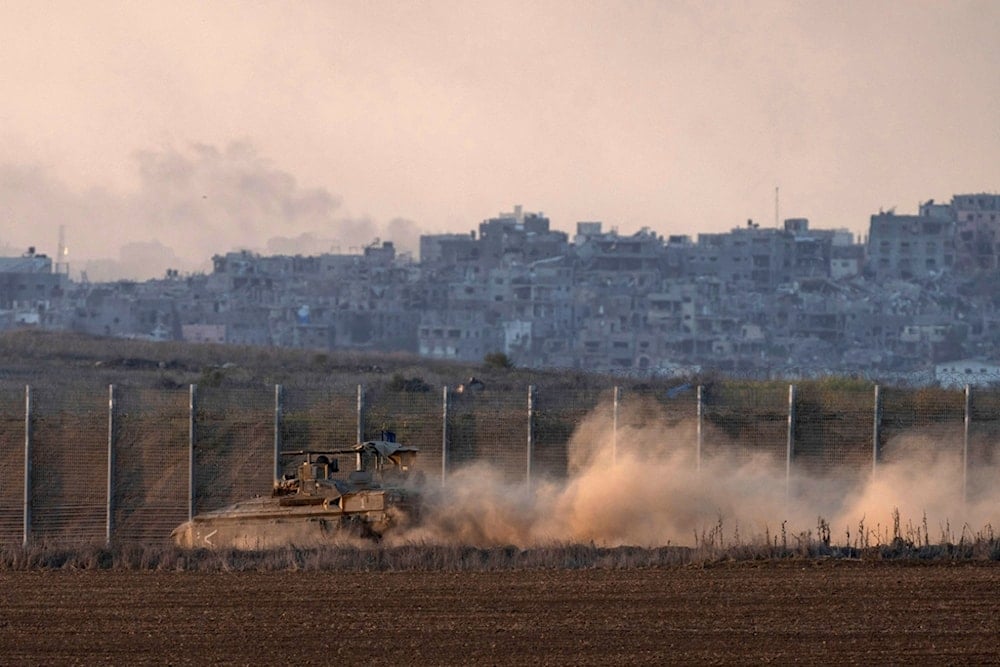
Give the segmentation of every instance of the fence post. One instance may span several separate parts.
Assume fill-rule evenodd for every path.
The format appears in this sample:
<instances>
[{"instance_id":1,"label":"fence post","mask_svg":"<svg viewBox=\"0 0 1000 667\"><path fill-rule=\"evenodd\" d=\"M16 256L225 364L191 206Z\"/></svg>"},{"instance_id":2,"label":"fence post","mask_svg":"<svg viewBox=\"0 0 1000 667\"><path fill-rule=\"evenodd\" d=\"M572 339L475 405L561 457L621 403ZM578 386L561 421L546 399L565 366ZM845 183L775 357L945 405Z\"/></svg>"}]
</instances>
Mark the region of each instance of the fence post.
<instances>
[{"instance_id":1,"label":"fence post","mask_svg":"<svg viewBox=\"0 0 1000 667\"><path fill-rule=\"evenodd\" d=\"M280 455L282 444L283 391L282 384L275 384L274 424L273 459L273 487L277 487L280 481L281 475L281 466Z\"/></svg>"},{"instance_id":2,"label":"fence post","mask_svg":"<svg viewBox=\"0 0 1000 667\"><path fill-rule=\"evenodd\" d=\"M788 395L788 412L787 435L786 458L786 486L785 493L787 502L790 496L792 462L794 453L794 440L795 434L794 429L796 416L795 411L796 388L794 384L790 384Z\"/></svg>"},{"instance_id":3,"label":"fence post","mask_svg":"<svg viewBox=\"0 0 1000 667\"><path fill-rule=\"evenodd\" d=\"M964 418L963 449L963 502L968 502L968 481L970 428L971 424L972 390L971 385L965 384Z\"/></svg>"},{"instance_id":4,"label":"fence post","mask_svg":"<svg viewBox=\"0 0 1000 667\"><path fill-rule=\"evenodd\" d=\"M535 393L535 389L534 385L529 385L528 390L527 436L526 477L526 482L529 489L531 485L533 451L534 443L534 429Z\"/></svg>"},{"instance_id":5,"label":"fence post","mask_svg":"<svg viewBox=\"0 0 1000 667\"><path fill-rule=\"evenodd\" d=\"M23 509L23 532L22 543L25 547L29 544L31 535L31 496L32 492L31 485L31 475L32 415L32 393L30 385L26 385L25 390L24 452Z\"/></svg>"},{"instance_id":6,"label":"fence post","mask_svg":"<svg viewBox=\"0 0 1000 667\"><path fill-rule=\"evenodd\" d=\"M448 452L448 429L449 407L449 390L446 384L442 389L442 439L441 462L441 483L444 484L447 476Z\"/></svg>"},{"instance_id":7,"label":"fence post","mask_svg":"<svg viewBox=\"0 0 1000 667\"><path fill-rule=\"evenodd\" d=\"M195 493L196 489L195 476L195 452L196 432L197 384L191 384L189 388L189 432L188 455L189 470L188 471L188 521L192 520L195 513Z\"/></svg>"},{"instance_id":8,"label":"fence post","mask_svg":"<svg viewBox=\"0 0 1000 667\"><path fill-rule=\"evenodd\" d=\"M703 444L703 429L704 407L704 398L703 385L698 385L697 390L697 398L696 413L697 417L696 424L696 471L700 473L702 464Z\"/></svg>"},{"instance_id":9,"label":"fence post","mask_svg":"<svg viewBox=\"0 0 1000 667\"><path fill-rule=\"evenodd\" d=\"M620 387L616 385L614 388L613 399L613 428L612 451L612 462L615 467L617 464L618 433L619 417L620 393Z\"/></svg>"},{"instance_id":10,"label":"fence post","mask_svg":"<svg viewBox=\"0 0 1000 667\"><path fill-rule=\"evenodd\" d=\"M879 384L874 385L873 429L872 452L872 477L875 477L880 455L880 445L882 414L882 397Z\"/></svg>"},{"instance_id":11,"label":"fence post","mask_svg":"<svg viewBox=\"0 0 1000 667\"><path fill-rule=\"evenodd\" d=\"M107 482L106 515L106 544L110 545L114 529L113 517L114 509L115 475L115 453L114 449L115 411L115 388L113 384L109 384L108 391L108 430L107 453Z\"/></svg>"},{"instance_id":12,"label":"fence post","mask_svg":"<svg viewBox=\"0 0 1000 667\"><path fill-rule=\"evenodd\" d=\"M356 419L357 423L356 428L356 443L359 444L364 442L364 420L365 398L363 386L358 383L357 390L357 408Z\"/></svg>"}]
</instances>

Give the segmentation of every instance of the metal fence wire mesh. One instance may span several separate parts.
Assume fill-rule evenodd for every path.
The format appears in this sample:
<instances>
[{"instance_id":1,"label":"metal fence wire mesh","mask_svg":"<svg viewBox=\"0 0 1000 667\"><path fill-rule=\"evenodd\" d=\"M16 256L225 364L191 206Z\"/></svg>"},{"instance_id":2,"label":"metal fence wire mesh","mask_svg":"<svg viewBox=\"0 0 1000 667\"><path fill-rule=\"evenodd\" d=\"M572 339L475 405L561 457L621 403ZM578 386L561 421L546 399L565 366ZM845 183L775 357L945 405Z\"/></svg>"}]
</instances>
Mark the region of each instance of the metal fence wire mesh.
<instances>
[{"instance_id":1,"label":"metal fence wire mesh","mask_svg":"<svg viewBox=\"0 0 1000 667\"><path fill-rule=\"evenodd\" d=\"M795 392L793 430L793 454L797 469L812 475L832 476L856 480L868 474L872 466L872 448L875 406L874 405L874 385L830 386L818 384L797 385Z\"/></svg>"},{"instance_id":2,"label":"metal fence wire mesh","mask_svg":"<svg viewBox=\"0 0 1000 667\"><path fill-rule=\"evenodd\" d=\"M140 541L160 539L187 518L189 502L189 391L122 387L114 387L113 394L115 407L112 424L113 433L114 481L112 496L112 531L118 539Z\"/></svg>"},{"instance_id":3,"label":"metal fence wire mesh","mask_svg":"<svg viewBox=\"0 0 1000 667\"><path fill-rule=\"evenodd\" d=\"M660 456L680 453L692 460L698 454L698 388L685 384L664 390L645 387L619 392L617 425L619 434L615 440L617 452L624 455L641 456Z\"/></svg>"},{"instance_id":4,"label":"metal fence wire mesh","mask_svg":"<svg viewBox=\"0 0 1000 667\"><path fill-rule=\"evenodd\" d=\"M605 420L603 430L599 420L608 416L612 407L613 392L596 390L552 391L536 388L533 392L531 477L564 478L569 470L571 456L575 453L570 451L571 441L576 429L589 418L598 433L606 432L611 423ZM523 419L526 432L528 424L528 416L526 412Z\"/></svg>"},{"instance_id":5,"label":"metal fence wire mesh","mask_svg":"<svg viewBox=\"0 0 1000 667\"><path fill-rule=\"evenodd\" d=\"M276 450L347 449L360 439L377 439L392 431L399 442L419 448L417 471L434 484L466 465L485 462L511 484L536 479L566 479L584 459L590 465L611 466L624 457L681 453L688 465L710 467L713 458L735 466L760 457L800 478L834 477L852 491L881 466L909 463L957 471L956 491L973 500L994 486L1000 435L1000 390L902 389L845 381L801 384L719 382L702 386L608 388L561 390L533 387L471 389L464 392L386 383L356 391L340 388L285 388L268 386L240 389L205 387L172 389L119 386L82 390L74 385L0 389L0 543L30 540L161 540L189 515L271 492L274 476L294 473L296 460L275 468ZM353 456L339 461L344 474L354 467Z\"/></svg>"},{"instance_id":6,"label":"metal fence wire mesh","mask_svg":"<svg viewBox=\"0 0 1000 667\"><path fill-rule=\"evenodd\" d=\"M878 462L883 463L897 463L903 461L920 461L929 465L946 461L957 462L962 453L964 444L965 400L963 392L936 388L910 389L889 389L881 390L881 414L878 442Z\"/></svg>"},{"instance_id":7,"label":"metal fence wire mesh","mask_svg":"<svg viewBox=\"0 0 1000 667\"><path fill-rule=\"evenodd\" d=\"M996 466L1000 465L1000 450L997 445L1000 441L1000 392L996 391L987 392L975 391L968 395L968 421L967 476L967 497L971 500L975 500L999 482L995 477Z\"/></svg>"},{"instance_id":8,"label":"metal fence wire mesh","mask_svg":"<svg viewBox=\"0 0 1000 667\"><path fill-rule=\"evenodd\" d=\"M704 460L725 456L732 461L744 461L756 456L766 456L777 462L786 457L788 441L789 386L776 384L749 385L716 383L705 387L703 391L703 433L702 456Z\"/></svg>"},{"instance_id":9,"label":"metal fence wire mesh","mask_svg":"<svg viewBox=\"0 0 1000 667\"><path fill-rule=\"evenodd\" d=\"M23 537L24 464L25 440L24 427L25 421L25 388L4 388L0 393L0 543L20 543Z\"/></svg>"},{"instance_id":10,"label":"metal fence wire mesh","mask_svg":"<svg viewBox=\"0 0 1000 667\"><path fill-rule=\"evenodd\" d=\"M342 449L355 445L357 438L357 398L355 394L324 388L283 388L281 394L281 408L279 446L283 452L300 451L311 449ZM294 474L297 465L306 459L301 456L284 456L279 459L279 475L288 476ZM347 457L340 457L338 461L341 471L349 470L353 462Z\"/></svg>"},{"instance_id":11,"label":"metal fence wire mesh","mask_svg":"<svg viewBox=\"0 0 1000 667\"><path fill-rule=\"evenodd\" d=\"M528 438L528 391L491 391L466 392L454 395L450 398L447 424L449 445L448 454L448 469L450 470L479 461L486 462L497 469L507 481L524 481L527 468Z\"/></svg>"},{"instance_id":12,"label":"metal fence wire mesh","mask_svg":"<svg viewBox=\"0 0 1000 667\"><path fill-rule=\"evenodd\" d=\"M195 391L194 448L194 513L222 508L239 500L270 494L273 486L274 468L275 389L271 387L241 389L199 388Z\"/></svg>"},{"instance_id":13,"label":"metal fence wire mesh","mask_svg":"<svg viewBox=\"0 0 1000 667\"><path fill-rule=\"evenodd\" d=\"M391 434L398 442L419 448L419 454L415 462L416 470L426 475L440 476L442 449L442 419L444 407L443 391L430 389L417 391L406 391L383 386L363 390L362 421L362 440L382 439L384 435Z\"/></svg>"},{"instance_id":14,"label":"metal fence wire mesh","mask_svg":"<svg viewBox=\"0 0 1000 667\"><path fill-rule=\"evenodd\" d=\"M27 482L30 489L31 524L33 537L40 540L73 539L88 540L99 539L105 535L108 479L108 392L67 392L55 387L41 387L31 389L31 423L30 474Z\"/></svg>"}]
</instances>

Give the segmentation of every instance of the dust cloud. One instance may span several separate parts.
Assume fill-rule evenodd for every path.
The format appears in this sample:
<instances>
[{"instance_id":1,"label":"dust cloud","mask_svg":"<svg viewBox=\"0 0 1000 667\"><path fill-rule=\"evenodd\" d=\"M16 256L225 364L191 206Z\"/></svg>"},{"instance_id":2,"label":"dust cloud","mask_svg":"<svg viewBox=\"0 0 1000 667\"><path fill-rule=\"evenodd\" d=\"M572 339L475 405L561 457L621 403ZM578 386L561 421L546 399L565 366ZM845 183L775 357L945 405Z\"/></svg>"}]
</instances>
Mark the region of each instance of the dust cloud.
<instances>
[{"instance_id":1,"label":"dust cloud","mask_svg":"<svg viewBox=\"0 0 1000 667\"><path fill-rule=\"evenodd\" d=\"M567 478L512 482L501 470L479 462L451 473L445 486L427 489L427 502L419 524L393 538L400 543L443 543L479 546L512 545L522 547L591 542L600 546L735 546L796 544L795 540L821 540L825 531L831 544L854 547L888 543L897 537L917 545L956 542L997 525L1000 493L985 481L996 476L997 467L977 467L966 503L961 440L947 434L905 435L891 440L884 449L890 453L873 474L871 464L809 475L795 468L787 479L784 455L751 454L735 443L720 442L720 433L705 434L705 441L713 439L716 445L698 461L695 424L648 423L640 428L619 428L616 436L610 421L598 410L580 424L570 441Z\"/></svg>"}]
</instances>

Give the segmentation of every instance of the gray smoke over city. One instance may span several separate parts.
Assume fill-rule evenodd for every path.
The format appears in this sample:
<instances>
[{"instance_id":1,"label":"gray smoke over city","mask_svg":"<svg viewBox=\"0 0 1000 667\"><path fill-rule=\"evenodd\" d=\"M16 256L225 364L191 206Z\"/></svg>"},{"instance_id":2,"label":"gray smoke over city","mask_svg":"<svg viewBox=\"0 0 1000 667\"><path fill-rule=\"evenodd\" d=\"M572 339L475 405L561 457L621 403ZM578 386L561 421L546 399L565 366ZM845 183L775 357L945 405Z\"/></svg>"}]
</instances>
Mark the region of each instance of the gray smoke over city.
<instances>
[{"instance_id":1,"label":"gray smoke over city","mask_svg":"<svg viewBox=\"0 0 1000 667\"><path fill-rule=\"evenodd\" d=\"M368 217L348 215L338 197L323 187L304 187L292 174L261 156L250 142L235 142L222 147L205 144L141 151L134 155L136 187L122 192L93 188L82 192L71 189L43 165L0 164L0 196L9 222L0 238L0 250L9 255L25 252L29 246L55 257L58 251L59 229L63 227L71 274L75 278L84 270L90 280L141 279L161 277L169 267L184 272L211 271L211 256L241 249L268 255L309 255L357 252L378 239L394 241L398 250L416 252L421 231L412 221L397 218L382 224Z\"/></svg>"}]
</instances>

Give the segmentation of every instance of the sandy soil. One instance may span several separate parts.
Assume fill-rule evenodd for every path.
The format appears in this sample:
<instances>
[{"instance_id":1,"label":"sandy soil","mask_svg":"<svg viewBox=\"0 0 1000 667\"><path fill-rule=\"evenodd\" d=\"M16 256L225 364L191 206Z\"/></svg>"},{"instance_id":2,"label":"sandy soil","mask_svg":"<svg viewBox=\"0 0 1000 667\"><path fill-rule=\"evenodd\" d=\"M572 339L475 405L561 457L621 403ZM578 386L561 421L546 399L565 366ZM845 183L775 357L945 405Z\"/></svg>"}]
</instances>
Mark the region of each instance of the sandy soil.
<instances>
[{"instance_id":1,"label":"sandy soil","mask_svg":"<svg viewBox=\"0 0 1000 667\"><path fill-rule=\"evenodd\" d=\"M995 602L1000 591L1000 564L918 565L912 564L798 561L762 564L749 563L650 570L541 570L475 573L186 573L95 571L0 572L0 663L24 665L93 664L275 664L300 665L353 664L606 664L916 663L971 664L1000 663L1000 619Z\"/></svg>"}]
</instances>

